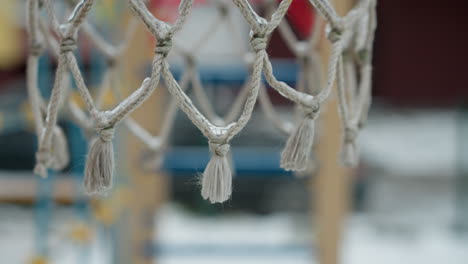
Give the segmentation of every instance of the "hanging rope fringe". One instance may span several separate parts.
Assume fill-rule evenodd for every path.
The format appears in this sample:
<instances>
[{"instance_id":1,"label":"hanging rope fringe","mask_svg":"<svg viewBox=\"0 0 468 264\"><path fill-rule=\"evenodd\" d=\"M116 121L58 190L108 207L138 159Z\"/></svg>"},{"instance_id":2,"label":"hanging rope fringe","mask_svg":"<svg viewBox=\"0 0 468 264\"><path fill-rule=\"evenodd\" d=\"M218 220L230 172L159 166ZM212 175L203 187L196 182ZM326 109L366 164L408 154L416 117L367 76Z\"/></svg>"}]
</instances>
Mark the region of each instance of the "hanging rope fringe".
<instances>
[{"instance_id":1,"label":"hanging rope fringe","mask_svg":"<svg viewBox=\"0 0 468 264\"><path fill-rule=\"evenodd\" d=\"M114 171L114 150L112 141L114 134L114 127L110 124L107 112L98 112L93 112L94 123L93 125L98 135L91 143L87 158L85 169L85 181L84 183L86 191L91 194L102 194L110 188L112 184L112 179Z\"/></svg>"},{"instance_id":2,"label":"hanging rope fringe","mask_svg":"<svg viewBox=\"0 0 468 264\"><path fill-rule=\"evenodd\" d=\"M310 160L309 157L311 152L314 139L315 127L315 120L319 113L319 105L317 107L308 111L303 119L300 123L292 133L287 141L286 145L281 155L281 167L286 170L297 171L302 171L306 169Z\"/></svg>"},{"instance_id":3,"label":"hanging rope fringe","mask_svg":"<svg viewBox=\"0 0 468 264\"><path fill-rule=\"evenodd\" d=\"M357 129L353 128L345 128L344 138L343 142L343 146L341 154L341 159L344 165L350 167L354 167L358 164L359 156L358 152L356 139L357 135Z\"/></svg>"},{"instance_id":4,"label":"hanging rope fringe","mask_svg":"<svg viewBox=\"0 0 468 264\"><path fill-rule=\"evenodd\" d=\"M114 171L114 150L112 141L114 133L114 129L112 128L101 129L98 133L100 135L92 141L87 158L85 169L85 176L84 183L86 190L89 194L102 194L112 187L112 178Z\"/></svg>"},{"instance_id":5,"label":"hanging rope fringe","mask_svg":"<svg viewBox=\"0 0 468 264\"><path fill-rule=\"evenodd\" d=\"M224 144L212 143L210 140L209 146L212 156L203 173L201 194L204 199L208 200L212 203L222 203L230 198L232 191L232 171L228 157L228 153L230 152L230 144Z\"/></svg>"},{"instance_id":6,"label":"hanging rope fringe","mask_svg":"<svg viewBox=\"0 0 468 264\"><path fill-rule=\"evenodd\" d=\"M51 161L49 160L51 159L49 151L43 148L39 148L37 152L36 153L36 164L33 171L35 174L40 176L44 178L46 178L48 174L47 173L47 168L51 165L49 165Z\"/></svg>"}]
</instances>

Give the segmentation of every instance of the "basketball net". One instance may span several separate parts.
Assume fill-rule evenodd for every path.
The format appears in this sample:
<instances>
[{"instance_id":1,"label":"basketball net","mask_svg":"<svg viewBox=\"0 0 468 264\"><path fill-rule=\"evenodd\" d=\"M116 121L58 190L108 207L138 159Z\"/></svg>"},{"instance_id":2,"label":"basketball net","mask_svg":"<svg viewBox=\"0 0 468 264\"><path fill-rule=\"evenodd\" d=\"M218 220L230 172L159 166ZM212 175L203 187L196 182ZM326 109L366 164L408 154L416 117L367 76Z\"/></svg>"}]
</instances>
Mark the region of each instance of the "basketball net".
<instances>
[{"instance_id":1,"label":"basketball net","mask_svg":"<svg viewBox=\"0 0 468 264\"><path fill-rule=\"evenodd\" d=\"M372 49L376 22L375 6L377 0L359 0L354 8L344 16L339 16L329 0L308 0L320 16L315 16L313 34L304 40L297 39L291 27L284 18L293 0L267 1L269 19L259 16L248 0L216 1L206 1L217 7L218 17L209 28L198 28L190 48L182 49L173 39L186 24L192 11L193 0L182 0L178 7L178 16L170 23L154 17L144 0L127 0L134 17L125 30L124 38L119 45L112 44L99 34L87 18L96 0L70 1L70 15L66 21L59 21L51 0L28 0L27 5L30 50L27 73L29 98L32 105L39 144L34 172L46 178L48 169L60 170L68 164L69 159L66 139L62 130L57 123L58 115L62 110L85 131L89 138L90 144L85 170L85 188L90 193L103 193L111 187L114 168L113 138L115 129L120 125L124 125L148 146L160 161L168 144L170 135L174 133L173 124L177 110L181 109L207 139L211 155L201 180L201 192L203 197L213 203L220 203L229 199L232 189L232 174L230 142L247 124L258 100L265 115L277 129L289 136L281 156L281 168L293 171L304 171L309 164L315 130L315 124L321 110L336 86L339 102L339 108L344 129L342 159L345 165L354 166L358 161L356 138L365 121L371 98ZM224 117L217 114L204 88L197 70L197 54L222 23L231 24L231 13L236 7L250 28L249 44L250 48L246 61L250 70L248 79L233 102L230 110ZM140 21L156 40L150 75L143 80L140 86L111 109L102 110L103 91L109 88L109 84L116 75L116 64L122 62L118 59L123 50L132 48L128 44L137 25ZM80 69L74 52L79 34L86 34L108 63L99 92L92 96ZM159 135L153 136L128 115L145 102L158 86L162 80L172 97ZM296 88L276 79L273 67L266 49L272 32L277 28L300 63ZM47 100L40 95L37 82L38 59L46 48L57 58L57 67L51 95ZM275 109L268 96L265 84L277 91L280 95L293 102L300 110L299 122L292 120L278 120ZM322 22L326 23L325 34L332 46L327 68L326 81L322 88L321 73L322 67L318 53L318 45L322 32ZM170 70L168 55L171 51L179 53L184 61L184 72L178 82ZM84 110L71 100L69 82L70 72L85 106ZM192 87L198 107L187 94L188 87ZM47 13L47 20L41 15L41 11Z\"/></svg>"}]
</instances>

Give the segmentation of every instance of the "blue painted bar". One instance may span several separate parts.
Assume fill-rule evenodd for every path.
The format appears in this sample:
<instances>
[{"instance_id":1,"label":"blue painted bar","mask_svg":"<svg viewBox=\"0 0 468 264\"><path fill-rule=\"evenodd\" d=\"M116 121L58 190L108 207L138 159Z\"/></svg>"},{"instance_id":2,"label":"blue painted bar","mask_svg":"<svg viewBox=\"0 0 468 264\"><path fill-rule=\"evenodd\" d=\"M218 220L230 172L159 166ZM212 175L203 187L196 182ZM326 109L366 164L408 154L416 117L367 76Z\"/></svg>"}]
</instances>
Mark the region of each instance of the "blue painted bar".
<instances>
[{"instance_id":1,"label":"blue painted bar","mask_svg":"<svg viewBox=\"0 0 468 264\"><path fill-rule=\"evenodd\" d=\"M226 257L280 257L296 255L312 257L313 252L309 244L286 244L272 245L250 244L246 243L244 244L230 244L226 245L212 244L191 244L157 245L153 248L155 256L187 257L208 256L213 257L215 256Z\"/></svg>"},{"instance_id":2,"label":"blue painted bar","mask_svg":"<svg viewBox=\"0 0 468 264\"><path fill-rule=\"evenodd\" d=\"M216 85L242 85L246 80L249 75L247 66L240 64L223 64L222 67L211 65L201 65L198 69L202 82L207 84ZM296 82L296 78L298 70L298 65L294 60L288 59L271 59L275 76L279 80L285 82L290 85L294 85ZM176 79L180 78L185 69L184 65L178 64L173 64L171 67L171 71Z\"/></svg>"},{"instance_id":3,"label":"blue painted bar","mask_svg":"<svg viewBox=\"0 0 468 264\"><path fill-rule=\"evenodd\" d=\"M232 152L234 164L236 171L236 175L241 176L270 177L273 175L277 175L277 177L291 177L293 173L285 171L285 170L279 167L280 161L280 150L275 148L267 147L232 147ZM168 150L163 165L163 169L173 174L190 174L203 172L209 160L210 156L208 148L203 146L196 146L192 147L174 147Z\"/></svg>"}]
</instances>

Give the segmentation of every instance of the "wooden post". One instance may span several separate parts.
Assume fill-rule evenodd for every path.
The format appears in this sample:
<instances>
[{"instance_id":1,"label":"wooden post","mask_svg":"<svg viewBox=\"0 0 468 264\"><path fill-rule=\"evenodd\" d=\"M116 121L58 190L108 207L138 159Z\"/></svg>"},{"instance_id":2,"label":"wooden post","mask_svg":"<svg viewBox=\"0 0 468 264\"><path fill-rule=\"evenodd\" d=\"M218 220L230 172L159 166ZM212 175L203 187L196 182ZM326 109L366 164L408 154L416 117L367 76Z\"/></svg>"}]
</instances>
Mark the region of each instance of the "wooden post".
<instances>
[{"instance_id":1,"label":"wooden post","mask_svg":"<svg viewBox=\"0 0 468 264\"><path fill-rule=\"evenodd\" d=\"M315 207L314 218L314 224L318 234L317 238L316 249L317 254L320 264L336 264L340 263L340 249L343 233L343 227L349 206L350 196L350 171L344 168L339 161L339 154L341 150L342 138L342 127L338 111L338 103L335 91L326 105L322 115L319 137L318 152L320 162L319 173L311 182L312 198ZM340 15L344 14L353 4L353 0L339 0L334 5ZM322 38L322 57L325 66L327 65L330 49L329 41L325 38Z\"/></svg>"},{"instance_id":2,"label":"wooden post","mask_svg":"<svg viewBox=\"0 0 468 264\"><path fill-rule=\"evenodd\" d=\"M119 259L120 263L147 264L154 264L154 235L155 231L153 226L155 213L165 199L167 193L168 183L167 177L161 173L149 172L144 170L139 161L145 147L136 137L128 135L125 141L125 146L120 152L125 160L121 160L126 164L129 182L128 205L128 226L124 227L128 229L127 243L122 243L120 249L125 259ZM128 88L135 89L140 85L145 72L150 61L152 55L153 46L149 40L148 34L144 27L139 27L131 44L131 48L125 56L125 77ZM147 101L132 114L133 118L152 133L157 133L164 111L164 94L165 90L160 87L156 91ZM126 90L127 94L133 90Z\"/></svg>"}]
</instances>

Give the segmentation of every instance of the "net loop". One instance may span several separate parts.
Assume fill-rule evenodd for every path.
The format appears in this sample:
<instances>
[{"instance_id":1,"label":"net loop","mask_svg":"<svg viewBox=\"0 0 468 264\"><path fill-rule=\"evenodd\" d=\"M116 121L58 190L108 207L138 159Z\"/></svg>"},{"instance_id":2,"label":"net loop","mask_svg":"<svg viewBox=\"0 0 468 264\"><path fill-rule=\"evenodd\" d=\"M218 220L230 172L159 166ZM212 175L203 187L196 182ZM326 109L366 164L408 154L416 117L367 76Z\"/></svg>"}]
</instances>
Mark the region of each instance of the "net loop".
<instances>
[{"instance_id":1,"label":"net loop","mask_svg":"<svg viewBox=\"0 0 468 264\"><path fill-rule=\"evenodd\" d=\"M212 141L209 141L209 147L211 152L216 155L222 157L226 156L230 149L230 145L225 143L216 143Z\"/></svg>"}]
</instances>

